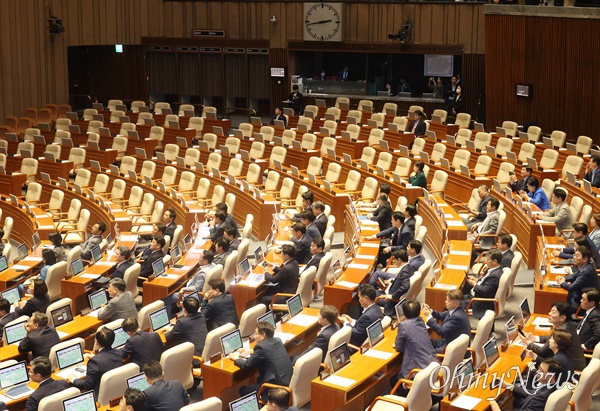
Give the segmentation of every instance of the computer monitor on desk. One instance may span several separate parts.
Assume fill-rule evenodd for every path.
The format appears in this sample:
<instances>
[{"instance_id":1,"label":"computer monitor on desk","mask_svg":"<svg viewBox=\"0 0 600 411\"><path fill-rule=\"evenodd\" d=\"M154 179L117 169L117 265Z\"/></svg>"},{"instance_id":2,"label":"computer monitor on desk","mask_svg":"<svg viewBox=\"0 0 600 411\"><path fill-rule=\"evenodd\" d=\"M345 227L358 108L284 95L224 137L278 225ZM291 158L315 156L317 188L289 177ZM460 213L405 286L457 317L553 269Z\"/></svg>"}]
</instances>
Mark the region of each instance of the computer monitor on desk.
<instances>
[{"instance_id":1,"label":"computer monitor on desk","mask_svg":"<svg viewBox=\"0 0 600 411\"><path fill-rule=\"evenodd\" d=\"M73 276L77 276L78 275L84 271L84 268L83 263L81 258L77 258L71 262L71 269Z\"/></svg>"},{"instance_id":2,"label":"computer monitor on desk","mask_svg":"<svg viewBox=\"0 0 600 411\"><path fill-rule=\"evenodd\" d=\"M71 311L71 306L72 305L68 304L51 311L52 325L56 328L69 322L73 320L72 309Z\"/></svg>"},{"instance_id":3,"label":"computer monitor on desk","mask_svg":"<svg viewBox=\"0 0 600 411\"><path fill-rule=\"evenodd\" d=\"M229 403L229 411L259 411L261 408L258 402L257 392L253 392L249 394Z\"/></svg>"},{"instance_id":4,"label":"computer monitor on desk","mask_svg":"<svg viewBox=\"0 0 600 411\"><path fill-rule=\"evenodd\" d=\"M26 395L34 391L25 384L29 381L28 373L25 361L20 361L20 362L0 368L0 385L3 390L12 386L4 395L10 398L16 399Z\"/></svg>"},{"instance_id":5,"label":"computer monitor on desk","mask_svg":"<svg viewBox=\"0 0 600 411\"><path fill-rule=\"evenodd\" d=\"M264 322L269 323L273 328L277 328L276 327L275 317L273 311L270 311L266 313L257 318L257 323Z\"/></svg>"},{"instance_id":6,"label":"computer monitor on desk","mask_svg":"<svg viewBox=\"0 0 600 411\"><path fill-rule=\"evenodd\" d=\"M248 258L246 258L240 262L237 267L237 272L238 276L245 277L249 274L251 273L251 267Z\"/></svg>"},{"instance_id":7,"label":"computer monitor on desk","mask_svg":"<svg viewBox=\"0 0 600 411\"><path fill-rule=\"evenodd\" d=\"M169 325L169 318L167 314L166 306L149 314L151 325L152 331L156 331L160 329Z\"/></svg>"},{"instance_id":8,"label":"computer monitor on desk","mask_svg":"<svg viewBox=\"0 0 600 411\"><path fill-rule=\"evenodd\" d=\"M301 299L300 294L296 294L291 298L286 301L290 318L292 318L297 315L301 313L303 310L302 300Z\"/></svg>"},{"instance_id":9,"label":"computer monitor on desk","mask_svg":"<svg viewBox=\"0 0 600 411\"><path fill-rule=\"evenodd\" d=\"M488 370L499 357L499 354L497 344L495 337L491 337L486 343L483 348L484 355L486 364Z\"/></svg>"},{"instance_id":10,"label":"computer monitor on desk","mask_svg":"<svg viewBox=\"0 0 600 411\"><path fill-rule=\"evenodd\" d=\"M126 379L127 387L130 388L138 389L138 390L142 391L149 387L150 386L147 381L144 373L140 373Z\"/></svg>"},{"instance_id":11,"label":"computer monitor on desk","mask_svg":"<svg viewBox=\"0 0 600 411\"><path fill-rule=\"evenodd\" d=\"M384 338L384 332L381 320L378 319L367 327L367 334L369 342L370 347L372 348Z\"/></svg>"},{"instance_id":12,"label":"computer monitor on desk","mask_svg":"<svg viewBox=\"0 0 600 411\"><path fill-rule=\"evenodd\" d=\"M13 287L3 291L0 293L0 297L5 299L8 300L11 305L20 300L20 295L18 289L18 287Z\"/></svg>"},{"instance_id":13,"label":"computer monitor on desk","mask_svg":"<svg viewBox=\"0 0 600 411\"><path fill-rule=\"evenodd\" d=\"M224 335L220 339L222 351L223 356L225 357L243 347L241 336L239 329L236 329Z\"/></svg>"},{"instance_id":14,"label":"computer monitor on desk","mask_svg":"<svg viewBox=\"0 0 600 411\"><path fill-rule=\"evenodd\" d=\"M520 309L522 325L525 326L527 323L531 315L531 312L529 304L527 298L524 298L520 305Z\"/></svg>"},{"instance_id":15,"label":"computer monitor on desk","mask_svg":"<svg viewBox=\"0 0 600 411\"><path fill-rule=\"evenodd\" d=\"M350 354L348 346L346 342L345 342L332 349L329 353L331 365L332 373L335 373L342 369L346 365L350 364Z\"/></svg>"},{"instance_id":16,"label":"computer monitor on desk","mask_svg":"<svg viewBox=\"0 0 600 411\"><path fill-rule=\"evenodd\" d=\"M97 411L97 408L93 390L91 390L73 397L66 399L62 401L64 411L78 411L82 410L91 411Z\"/></svg>"},{"instance_id":17,"label":"computer monitor on desk","mask_svg":"<svg viewBox=\"0 0 600 411\"><path fill-rule=\"evenodd\" d=\"M7 346L18 342L22 340L26 336L27 332L25 328L25 324L27 323L27 320L24 320L17 323L4 327L4 340Z\"/></svg>"}]
</instances>

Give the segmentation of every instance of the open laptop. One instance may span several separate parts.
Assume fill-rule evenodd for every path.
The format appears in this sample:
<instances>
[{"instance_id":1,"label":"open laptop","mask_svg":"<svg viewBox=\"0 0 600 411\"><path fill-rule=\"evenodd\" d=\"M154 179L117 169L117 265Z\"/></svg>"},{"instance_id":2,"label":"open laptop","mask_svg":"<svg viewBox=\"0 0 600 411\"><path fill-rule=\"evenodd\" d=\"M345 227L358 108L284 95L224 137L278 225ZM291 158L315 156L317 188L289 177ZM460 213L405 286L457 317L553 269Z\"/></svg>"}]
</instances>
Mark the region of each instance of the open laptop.
<instances>
[{"instance_id":1,"label":"open laptop","mask_svg":"<svg viewBox=\"0 0 600 411\"><path fill-rule=\"evenodd\" d=\"M184 266L175 264L181 260L181 258L182 254L179 245L175 245L170 251L171 259L174 265L172 266L175 268L181 268Z\"/></svg>"},{"instance_id":2,"label":"open laptop","mask_svg":"<svg viewBox=\"0 0 600 411\"><path fill-rule=\"evenodd\" d=\"M264 314L257 318L257 323L263 322L267 322L268 323L275 328L276 328L275 316L274 315L273 311L268 311L268 312Z\"/></svg>"},{"instance_id":3,"label":"open laptop","mask_svg":"<svg viewBox=\"0 0 600 411\"><path fill-rule=\"evenodd\" d=\"M106 305L108 302L108 298L106 290L103 288L88 295L88 299L91 311L96 313L100 309L102 305Z\"/></svg>"},{"instance_id":4,"label":"open laptop","mask_svg":"<svg viewBox=\"0 0 600 411\"><path fill-rule=\"evenodd\" d=\"M0 256L0 273L4 271L8 268L8 264L7 260L5 256Z\"/></svg>"},{"instance_id":5,"label":"open laptop","mask_svg":"<svg viewBox=\"0 0 600 411\"><path fill-rule=\"evenodd\" d=\"M77 258L71 262L71 269L74 277L78 275L84 271L84 267L83 262L81 258Z\"/></svg>"},{"instance_id":6,"label":"open laptop","mask_svg":"<svg viewBox=\"0 0 600 411\"><path fill-rule=\"evenodd\" d=\"M151 326L152 331L156 331L160 329L169 325L169 319L166 307L164 307L149 314Z\"/></svg>"},{"instance_id":7,"label":"open laptop","mask_svg":"<svg viewBox=\"0 0 600 411\"><path fill-rule=\"evenodd\" d=\"M382 324L380 318L367 327L367 335L370 346L372 348L384 338L384 332Z\"/></svg>"},{"instance_id":8,"label":"open laptop","mask_svg":"<svg viewBox=\"0 0 600 411\"><path fill-rule=\"evenodd\" d=\"M220 337L220 340L222 351L223 358L243 347L241 335L239 329L236 329Z\"/></svg>"},{"instance_id":9,"label":"open laptop","mask_svg":"<svg viewBox=\"0 0 600 411\"><path fill-rule=\"evenodd\" d=\"M27 320L24 320L17 323L4 327L4 340L7 346L16 343L20 341L25 337L27 333L25 327Z\"/></svg>"},{"instance_id":10,"label":"open laptop","mask_svg":"<svg viewBox=\"0 0 600 411\"><path fill-rule=\"evenodd\" d=\"M156 278L157 277L164 275L166 271L165 268L164 263L162 258L159 258L159 259L153 262L152 265L153 272Z\"/></svg>"},{"instance_id":11,"label":"open laptop","mask_svg":"<svg viewBox=\"0 0 600 411\"><path fill-rule=\"evenodd\" d=\"M286 301L290 318L292 318L297 315L301 313L303 311L303 307L301 299L300 294L296 294L291 298Z\"/></svg>"},{"instance_id":12,"label":"open laptop","mask_svg":"<svg viewBox=\"0 0 600 411\"><path fill-rule=\"evenodd\" d=\"M150 386L147 381L144 373L142 372L126 379L127 387L130 388L137 389L141 391L143 391Z\"/></svg>"},{"instance_id":13,"label":"open laptop","mask_svg":"<svg viewBox=\"0 0 600 411\"><path fill-rule=\"evenodd\" d=\"M259 411L261 408L259 404L258 399L257 392L253 392L229 403L229 411Z\"/></svg>"},{"instance_id":14,"label":"open laptop","mask_svg":"<svg viewBox=\"0 0 600 411\"><path fill-rule=\"evenodd\" d=\"M456 380L458 384L457 387L460 392L463 392L471 386L473 381L474 369L472 359L471 357L467 360L462 362L457 366L455 376Z\"/></svg>"},{"instance_id":15,"label":"open laptop","mask_svg":"<svg viewBox=\"0 0 600 411\"><path fill-rule=\"evenodd\" d=\"M11 305L20 300L20 295L18 289L19 288L15 286L15 287L10 288L0 292L0 297L5 299L8 300Z\"/></svg>"},{"instance_id":16,"label":"open laptop","mask_svg":"<svg viewBox=\"0 0 600 411\"><path fill-rule=\"evenodd\" d=\"M488 370L492 366L495 361L499 358L499 354L497 344L495 337L493 337L484 344L483 349L486 364Z\"/></svg>"},{"instance_id":17,"label":"open laptop","mask_svg":"<svg viewBox=\"0 0 600 411\"><path fill-rule=\"evenodd\" d=\"M531 312L529 304L527 298L524 298L520 305L520 309L522 324L524 326L526 325L531 316Z\"/></svg>"},{"instance_id":18,"label":"open laptop","mask_svg":"<svg viewBox=\"0 0 600 411\"><path fill-rule=\"evenodd\" d=\"M332 373L335 373L342 369L346 365L350 364L350 354L348 344L344 342L331 350L329 353Z\"/></svg>"},{"instance_id":19,"label":"open laptop","mask_svg":"<svg viewBox=\"0 0 600 411\"><path fill-rule=\"evenodd\" d=\"M115 338L113 343L111 347L114 349L115 348L119 348L125 345L126 343L129 339L130 338L128 334L124 331L122 327L117 327L119 328L114 329Z\"/></svg>"},{"instance_id":20,"label":"open laptop","mask_svg":"<svg viewBox=\"0 0 600 411\"><path fill-rule=\"evenodd\" d=\"M102 258L102 251L99 245L98 245L93 248L92 248L91 252L93 261L96 262L100 261Z\"/></svg>"},{"instance_id":21,"label":"open laptop","mask_svg":"<svg viewBox=\"0 0 600 411\"><path fill-rule=\"evenodd\" d=\"M97 408L93 390L62 400L63 406L63 411L79 411L83 410L88 411L97 411Z\"/></svg>"},{"instance_id":22,"label":"open laptop","mask_svg":"<svg viewBox=\"0 0 600 411\"><path fill-rule=\"evenodd\" d=\"M51 311L50 314L54 328L56 328L72 321L73 318L71 306L72 305L68 304Z\"/></svg>"},{"instance_id":23,"label":"open laptop","mask_svg":"<svg viewBox=\"0 0 600 411\"><path fill-rule=\"evenodd\" d=\"M41 244L40 235L39 237L39 232L36 231L32 236L32 240L33 244L32 248L32 252Z\"/></svg>"},{"instance_id":24,"label":"open laptop","mask_svg":"<svg viewBox=\"0 0 600 411\"><path fill-rule=\"evenodd\" d=\"M9 398L16 399L24 397L32 393L34 390L26 385L29 381L29 377L25 361L20 361L20 362L0 368L0 386L2 390L9 388L4 395Z\"/></svg>"},{"instance_id":25,"label":"open laptop","mask_svg":"<svg viewBox=\"0 0 600 411\"><path fill-rule=\"evenodd\" d=\"M254 263L254 267L260 265L264 266L266 263L264 256L264 254L261 246L258 246L254 251L254 255L255 259Z\"/></svg>"},{"instance_id":26,"label":"open laptop","mask_svg":"<svg viewBox=\"0 0 600 411\"><path fill-rule=\"evenodd\" d=\"M515 317L513 316L506 322L505 327L507 338L506 342L507 340L508 345L512 344L512 343L518 335L516 322L515 321Z\"/></svg>"},{"instance_id":27,"label":"open laptop","mask_svg":"<svg viewBox=\"0 0 600 411\"><path fill-rule=\"evenodd\" d=\"M84 360L83 351L81 345L77 343L56 351L56 355L59 371L56 375L66 378L72 373L74 373L79 377L86 375L86 366Z\"/></svg>"},{"instance_id":28,"label":"open laptop","mask_svg":"<svg viewBox=\"0 0 600 411\"><path fill-rule=\"evenodd\" d=\"M406 298L402 298L395 306L395 308L396 318L399 319L403 317L403 312L402 307L406 300Z\"/></svg>"}]
</instances>

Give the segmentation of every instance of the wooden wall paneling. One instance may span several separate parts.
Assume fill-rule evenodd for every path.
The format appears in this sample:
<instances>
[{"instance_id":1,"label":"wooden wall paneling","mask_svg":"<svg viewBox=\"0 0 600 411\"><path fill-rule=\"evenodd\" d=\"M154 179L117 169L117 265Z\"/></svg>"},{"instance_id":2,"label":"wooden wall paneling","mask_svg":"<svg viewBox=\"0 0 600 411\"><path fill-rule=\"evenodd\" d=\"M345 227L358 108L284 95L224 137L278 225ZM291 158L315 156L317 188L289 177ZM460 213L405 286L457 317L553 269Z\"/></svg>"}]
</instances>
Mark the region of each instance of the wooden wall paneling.
<instances>
[{"instance_id":1,"label":"wooden wall paneling","mask_svg":"<svg viewBox=\"0 0 600 411\"><path fill-rule=\"evenodd\" d=\"M444 38L443 34L445 30L444 25L445 20L444 17L444 13L445 5L439 4L432 4L431 7L430 32L431 33L430 42L434 44L444 44Z\"/></svg>"}]
</instances>

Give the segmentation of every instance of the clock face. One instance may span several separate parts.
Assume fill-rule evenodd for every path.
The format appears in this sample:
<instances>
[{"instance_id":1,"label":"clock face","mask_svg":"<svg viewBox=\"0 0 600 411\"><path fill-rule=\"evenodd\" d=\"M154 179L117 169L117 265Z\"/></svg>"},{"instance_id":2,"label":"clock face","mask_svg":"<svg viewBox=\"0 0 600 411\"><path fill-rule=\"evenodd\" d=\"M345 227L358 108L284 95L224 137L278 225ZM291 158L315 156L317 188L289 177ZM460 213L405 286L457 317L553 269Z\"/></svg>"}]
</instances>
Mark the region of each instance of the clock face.
<instances>
[{"instance_id":1,"label":"clock face","mask_svg":"<svg viewBox=\"0 0 600 411\"><path fill-rule=\"evenodd\" d=\"M317 41L342 41L342 20L343 14L342 3L327 3L322 2L318 3L304 3L304 40Z\"/></svg>"}]
</instances>

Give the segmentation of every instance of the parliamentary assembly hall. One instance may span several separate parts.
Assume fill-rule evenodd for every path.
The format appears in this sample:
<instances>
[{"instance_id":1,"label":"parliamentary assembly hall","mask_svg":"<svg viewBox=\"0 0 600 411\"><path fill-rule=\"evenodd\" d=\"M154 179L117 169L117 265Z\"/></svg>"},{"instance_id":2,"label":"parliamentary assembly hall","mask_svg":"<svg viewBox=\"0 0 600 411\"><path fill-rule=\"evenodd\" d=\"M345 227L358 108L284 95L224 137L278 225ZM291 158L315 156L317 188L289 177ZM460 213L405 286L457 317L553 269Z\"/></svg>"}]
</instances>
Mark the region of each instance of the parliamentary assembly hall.
<instances>
[{"instance_id":1,"label":"parliamentary assembly hall","mask_svg":"<svg viewBox=\"0 0 600 411\"><path fill-rule=\"evenodd\" d=\"M595 0L341 0L330 2L271 0L0 0L0 411L489 411L600 411L600 55L600 2Z\"/></svg>"}]
</instances>

